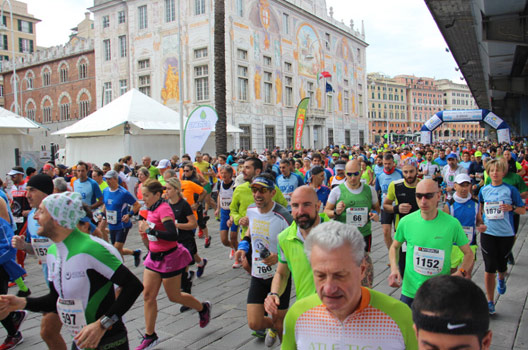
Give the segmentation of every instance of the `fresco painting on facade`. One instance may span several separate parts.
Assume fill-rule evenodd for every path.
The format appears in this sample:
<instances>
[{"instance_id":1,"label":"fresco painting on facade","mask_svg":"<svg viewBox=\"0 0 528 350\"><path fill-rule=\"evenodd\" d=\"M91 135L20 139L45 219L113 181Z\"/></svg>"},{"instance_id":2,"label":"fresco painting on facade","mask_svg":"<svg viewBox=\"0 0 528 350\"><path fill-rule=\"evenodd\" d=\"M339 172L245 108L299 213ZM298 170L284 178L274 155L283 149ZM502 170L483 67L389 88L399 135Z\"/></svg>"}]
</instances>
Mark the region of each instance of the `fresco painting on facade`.
<instances>
[{"instance_id":1,"label":"fresco painting on facade","mask_svg":"<svg viewBox=\"0 0 528 350\"><path fill-rule=\"evenodd\" d=\"M321 47L319 39L315 31L311 25L304 23L306 24L301 25L297 33L298 69L299 74L307 76L311 78L316 78L318 73L324 65L321 52Z\"/></svg>"},{"instance_id":2,"label":"fresco painting on facade","mask_svg":"<svg viewBox=\"0 0 528 350\"><path fill-rule=\"evenodd\" d=\"M278 104L282 102L282 87L281 72L280 70L276 70L275 74L276 76L275 82L276 90L276 103Z\"/></svg>"}]
</instances>

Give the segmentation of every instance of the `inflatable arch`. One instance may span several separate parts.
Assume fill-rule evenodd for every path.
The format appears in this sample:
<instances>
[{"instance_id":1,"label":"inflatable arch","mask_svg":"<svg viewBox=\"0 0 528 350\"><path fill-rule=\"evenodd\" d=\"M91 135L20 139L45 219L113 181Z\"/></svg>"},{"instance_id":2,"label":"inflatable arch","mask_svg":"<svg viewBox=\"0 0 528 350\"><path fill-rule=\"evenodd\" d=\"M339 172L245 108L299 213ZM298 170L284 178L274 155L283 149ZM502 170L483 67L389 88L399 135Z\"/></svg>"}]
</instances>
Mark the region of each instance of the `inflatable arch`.
<instances>
[{"instance_id":1,"label":"inflatable arch","mask_svg":"<svg viewBox=\"0 0 528 350\"><path fill-rule=\"evenodd\" d=\"M510 128L506 122L489 110L483 109L479 109L477 110L463 110L441 111L435 114L426 122L424 124L421 129L421 143L426 144L432 143L432 132L445 122L478 122L483 121L497 131L498 143L506 142L510 143Z\"/></svg>"}]
</instances>

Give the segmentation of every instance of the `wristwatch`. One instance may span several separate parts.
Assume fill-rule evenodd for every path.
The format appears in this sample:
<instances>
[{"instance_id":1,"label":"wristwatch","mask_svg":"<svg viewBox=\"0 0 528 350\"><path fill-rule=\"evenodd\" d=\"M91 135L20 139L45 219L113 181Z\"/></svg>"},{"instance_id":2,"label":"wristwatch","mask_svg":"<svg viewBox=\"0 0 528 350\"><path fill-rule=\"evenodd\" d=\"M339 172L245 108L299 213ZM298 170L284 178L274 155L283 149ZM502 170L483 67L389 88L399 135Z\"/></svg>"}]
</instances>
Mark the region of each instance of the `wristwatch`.
<instances>
[{"instance_id":1,"label":"wristwatch","mask_svg":"<svg viewBox=\"0 0 528 350\"><path fill-rule=\"evenodd\" d=\"M119 318L118 316L114 314L112 317L105 316L100 320L100 324L103 329L107 330L114 324L119 320Z\"/></svg>"},{"instance_id":2,"label":"wristwatch","mask_svg":"<svg viewBox=\"0 0 528 350\"><path fill-rule=\"evenodd\" d=\"M515 211L517 207L517 206L512 204L511 207L512 205L512 211Z\"/></svg>"}]
</instances>

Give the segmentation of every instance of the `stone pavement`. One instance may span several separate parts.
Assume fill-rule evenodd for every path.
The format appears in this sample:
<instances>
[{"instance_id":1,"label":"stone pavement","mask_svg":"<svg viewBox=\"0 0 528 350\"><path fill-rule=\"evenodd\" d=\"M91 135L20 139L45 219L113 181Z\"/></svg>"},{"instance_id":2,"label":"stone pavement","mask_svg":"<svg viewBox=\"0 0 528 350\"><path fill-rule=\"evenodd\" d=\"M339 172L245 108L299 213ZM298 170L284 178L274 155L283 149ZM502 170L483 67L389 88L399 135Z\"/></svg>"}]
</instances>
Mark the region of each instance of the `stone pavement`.
<instances>
[{"instance_id":1,"label":"stone pavement","mask_svg":"<svg viewBox=\"0 0 528 350\"><path fill-rule=\"evenodd\" d=\"M212 320L209 326L202 330L198 325L198 316L195 311L179 312L180 305L170 303L162 289L158 297L158 315L156 331L162 341L155 349L209 349L213 350L232 349L265 349L264 341L253 338L246 322L246 299L250 276L241 269L235 270L231 269L232 261L228 259L229 250L221 245L218 233L219 223L213 220L210 224L212 243L210 248L205 249L203 240L197 239L200 255L207 258L209 262L202 278L195 280L193 293L200 301L208 300L212 302ZM498 313L492 318L493 341L492 350L512 349L519 350L528 348L528 307L527 303L528 285L528 249L526 217L521 218L520 233L514 248L516 263L510 270L507 293L499 298L496 308ZM387 278L389 273L387 251L383 242L380 224L373 224L373 241L372 256L375 266L375 289L399 298L401 291L388 287ZM137 346L144 331L143 303L141 295L129 312L125 315L131 350ZM31 313L21 328L25 342L16 348L42 350L47 348L39 336L41 314ZM47 292L40 267L34 258L28 257L25 264L28 274L26 281L34 296L40 296ZM129 235L126 246L130 248L143 248L136 224ZM484 269L480 255L475 267L473 280L483 288ZM133 258L127 257L125 263L141 280L143 267L133 268ZM16 293L17 289L13 286L9 293ZM64 338L69 341L70 337L63 332ZM2 340L5 333L0 333Z\"/></svg>"}]
</instances>

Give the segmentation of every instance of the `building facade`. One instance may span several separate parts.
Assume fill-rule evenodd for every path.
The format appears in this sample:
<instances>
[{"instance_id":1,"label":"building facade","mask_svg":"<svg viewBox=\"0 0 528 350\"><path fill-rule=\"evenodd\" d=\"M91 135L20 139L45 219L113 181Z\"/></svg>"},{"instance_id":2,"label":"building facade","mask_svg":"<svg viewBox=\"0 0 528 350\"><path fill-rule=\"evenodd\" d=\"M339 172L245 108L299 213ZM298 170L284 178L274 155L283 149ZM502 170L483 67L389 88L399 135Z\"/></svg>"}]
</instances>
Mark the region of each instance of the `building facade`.
<instances>
[{"instance_id":1,"label":"building facade","mask_svg":"<svg viewBox=\"0 0 528 350\"><path fill-rule=\"evenodd\" d=\"M263 150L277 147L286 148L292 146L296 106L303 97L310 97L310 107L307 112L303 144L305 148L322 147L333 142L352 144L367 140L365 51L366 45L364 32L337 21L327 11L325 0L228 0L226 3L225 28L227 121L245 131L236 135L235 148ZM135 88L179 112L180 97L184 102L183 115L187 116L199 105L214 105L214 0L133 0L125 2L113 0L95 0L91 10L94 14L96 65L97 106L108 103L131 88ZM321 71L329 72L331 77L318 79ZM179 87L179 80L183 79L183 92ZM184 69L180 72L180 62Z\"/></svg>"}]
</instances>

